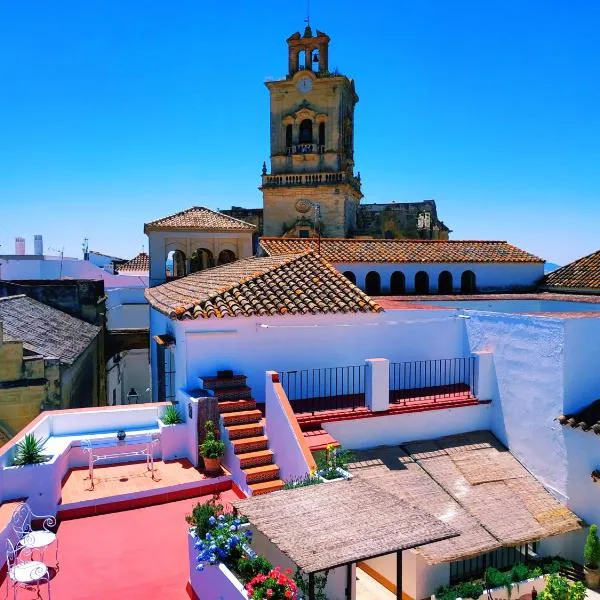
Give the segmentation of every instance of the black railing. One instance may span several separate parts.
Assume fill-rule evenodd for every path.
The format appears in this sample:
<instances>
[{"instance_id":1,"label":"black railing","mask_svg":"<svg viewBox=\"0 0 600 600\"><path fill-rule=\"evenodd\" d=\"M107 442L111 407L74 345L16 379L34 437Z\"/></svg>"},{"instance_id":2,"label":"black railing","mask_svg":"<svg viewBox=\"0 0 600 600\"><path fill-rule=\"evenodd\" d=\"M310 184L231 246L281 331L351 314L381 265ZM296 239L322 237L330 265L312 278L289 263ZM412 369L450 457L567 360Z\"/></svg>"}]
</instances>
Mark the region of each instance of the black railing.
<instances>
[{"instance_id":1,"label":"black railing","mask_svg":"<svg viewBox=\"0 0 600 600\"><path fill-rule=\"evenodd\" d=\"M451 398L470 392L474 395L475 363L475 357L461 357L457 358L441 359L407 362L390 363L390 402L399 403L406 403L417 398L424 397L435 400L439 398Z\"/></svg>"},{"instance_id":2,"label":"black railing","mask_svg":"<svg viewBox=\"0 0 600 600\"><path fill-rule=\"evenodd\" d=\"M295 413L314 413L318 411L345 409L354 409L365 406L365 365L350 366L287 371L280 373L280 380Z\"/></svg>"}]
</instances>

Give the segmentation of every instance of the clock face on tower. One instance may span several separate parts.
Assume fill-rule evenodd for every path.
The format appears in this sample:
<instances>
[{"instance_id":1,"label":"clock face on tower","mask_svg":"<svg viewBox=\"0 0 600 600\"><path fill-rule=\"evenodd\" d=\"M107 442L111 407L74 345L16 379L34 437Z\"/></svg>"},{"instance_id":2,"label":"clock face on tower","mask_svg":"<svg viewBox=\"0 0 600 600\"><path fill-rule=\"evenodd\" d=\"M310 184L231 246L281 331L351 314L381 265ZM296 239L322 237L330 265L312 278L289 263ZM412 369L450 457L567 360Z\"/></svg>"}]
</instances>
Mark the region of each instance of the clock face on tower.
<instances>
[{"instance_id":1,"label":"clock face on tower","mask_svg":"<svg viewBox=\"0 0 600 600\"><path fill-rule=\"evenodd\" d=\"M297 88L301 93L307 93L311 91L312 89L312 85L313 83L311 78L309 77L303 77L298 81Z\"/></svg>"}]
</instances>

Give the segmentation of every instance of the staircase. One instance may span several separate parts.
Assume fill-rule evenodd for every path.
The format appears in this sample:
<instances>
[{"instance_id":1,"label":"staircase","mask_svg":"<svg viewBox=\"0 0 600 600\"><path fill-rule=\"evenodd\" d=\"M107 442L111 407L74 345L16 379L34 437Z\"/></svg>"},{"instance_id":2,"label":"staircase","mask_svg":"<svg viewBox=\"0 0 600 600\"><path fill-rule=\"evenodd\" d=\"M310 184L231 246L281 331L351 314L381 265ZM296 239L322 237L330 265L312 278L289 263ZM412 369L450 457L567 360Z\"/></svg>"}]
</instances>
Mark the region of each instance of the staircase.
<instances>
[{"instance_id":1,"label":"staircase","mask_svg":"<svg viewBox=\"0 0 600 600\"><path fill-rule=\"evenodd\" d=\"M252 396L251 388L247 386L245 376L232 374L227 376L210 376L201 378L201 387L217 398L221 424L226 432L225 443L230 445L242 480L236 482L242 489L253 495L259 495L282 489L285 483L279 478L279 468L274 462L273 452L269 448L269 440L265 434L264 425L265 421Z\"/></svg>"}]
</instances>

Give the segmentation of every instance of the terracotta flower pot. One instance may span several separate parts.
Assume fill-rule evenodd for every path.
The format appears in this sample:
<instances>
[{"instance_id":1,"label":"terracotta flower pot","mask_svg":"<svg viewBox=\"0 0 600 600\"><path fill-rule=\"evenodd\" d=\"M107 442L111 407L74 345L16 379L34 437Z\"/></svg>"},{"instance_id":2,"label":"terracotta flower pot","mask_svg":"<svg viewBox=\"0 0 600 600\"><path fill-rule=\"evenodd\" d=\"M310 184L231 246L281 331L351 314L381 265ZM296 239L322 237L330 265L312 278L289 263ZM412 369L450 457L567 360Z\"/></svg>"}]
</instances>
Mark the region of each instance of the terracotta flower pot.
<instances>
[{"instance_id":1,"label":"terracotta flower pot","mask_svg":"<svg viewBox=\"0 0 600 600\"><path fill-rule=\"evenodd\" d=\"M205 468L206 473L216 473L220 472L221 468L221 458L213 458L203 457Z\"/></svg>"},{"instance_id":2,"label":"terracotta flower pot","mask_svg":"<svg viewBox=\"0 0 600 600\"><path fill-rule=\"evenodd\" d=\"M589 589L594 589L598 588L600 581L600 568L593 569L587 566L584 566L584 571L586 584Z\"/></svg>"}]
</instances>

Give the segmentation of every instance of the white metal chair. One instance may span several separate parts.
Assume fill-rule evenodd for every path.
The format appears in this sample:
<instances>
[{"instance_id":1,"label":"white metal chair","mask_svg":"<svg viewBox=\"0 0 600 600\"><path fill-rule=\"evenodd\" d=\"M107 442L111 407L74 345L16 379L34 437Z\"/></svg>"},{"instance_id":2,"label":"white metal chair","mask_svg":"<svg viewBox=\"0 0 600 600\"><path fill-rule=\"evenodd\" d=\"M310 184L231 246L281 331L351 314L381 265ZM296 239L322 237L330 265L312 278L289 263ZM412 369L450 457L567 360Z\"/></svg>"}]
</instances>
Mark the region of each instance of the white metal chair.
<instances>
[{"instance_id":1,"label":"white metal chair","mask_svg":"<svg viewBox=\"0 0 600 600\"><path fill-rule=\"evenodd\" d=\"M32 558L35 551L39 551L43 562L46 548L55 542L55 557L56 565L57 569L59 565L58 556L58 536L50 529L56 526L56 517L49 515L46 516L33 513L27 502L22 502L14 509L11 521L12 526L17 538L16 547L17 551L21 549L25 552ZM41 522L41 528L34 529L31 522Z\"/></svg>"},{"instance_id":2,"label":"white metal chair","mask_svg":"<svg viewBox=\"0 0 600 600\"><path fill-rule=\"evenodd\" d=\"M40 597L40 583L47 582L48 596L48 600L51 600L50 578L50 572L47 566L41 561L25 560L20 556L19 547L15 547L9 538L8 538L6 555L7 559L7 573L8 577L6 591L5 599L8 599L9 587L9 581L13 586L13 600L17 599L17 588L25 589L36 588L38 597Z\"/></svg>"}]
</instances>

